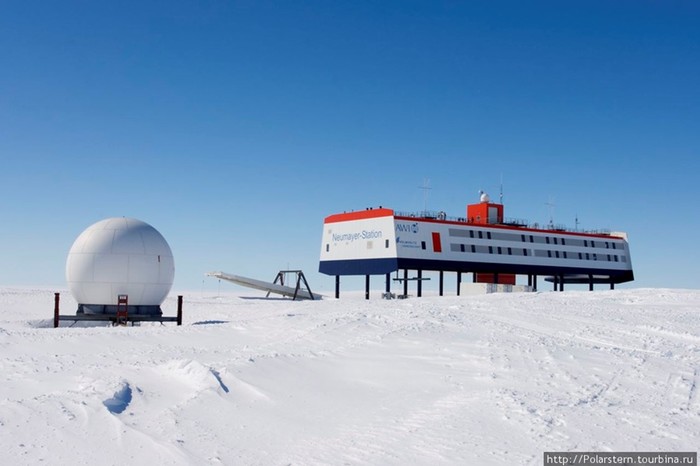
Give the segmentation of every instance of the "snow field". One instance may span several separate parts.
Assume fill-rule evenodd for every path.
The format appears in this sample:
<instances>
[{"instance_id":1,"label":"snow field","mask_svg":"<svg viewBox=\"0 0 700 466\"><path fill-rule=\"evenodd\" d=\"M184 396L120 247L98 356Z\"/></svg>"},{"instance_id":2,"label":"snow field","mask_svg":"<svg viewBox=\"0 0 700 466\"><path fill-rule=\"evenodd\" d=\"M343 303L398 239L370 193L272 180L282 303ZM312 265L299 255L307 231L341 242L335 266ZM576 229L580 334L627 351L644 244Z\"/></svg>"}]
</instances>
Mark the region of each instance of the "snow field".
<instances>
[{"instance_id":1,"label":"snow field","mask_svg":"<svg viewBox=\"0 0 700 466\"><path fill-rule=\"evenodd\" d=\"M696 451L700 437L700 402L697 388L700 381L700 291L654 289L412 298L405 300L363 300L356 295L319 301L264 300L255 292L209 296L185 294L184 326L149 324L133 327L84 326L52 328L53 292L49 290L0 288L0 446L8 464L408 464L540 465L545 451ZM62 314L71 313L76 306L66 291L62 292ZM163 305L166 315L175 314L175 295Z\"/></svg>"}]
</instances>

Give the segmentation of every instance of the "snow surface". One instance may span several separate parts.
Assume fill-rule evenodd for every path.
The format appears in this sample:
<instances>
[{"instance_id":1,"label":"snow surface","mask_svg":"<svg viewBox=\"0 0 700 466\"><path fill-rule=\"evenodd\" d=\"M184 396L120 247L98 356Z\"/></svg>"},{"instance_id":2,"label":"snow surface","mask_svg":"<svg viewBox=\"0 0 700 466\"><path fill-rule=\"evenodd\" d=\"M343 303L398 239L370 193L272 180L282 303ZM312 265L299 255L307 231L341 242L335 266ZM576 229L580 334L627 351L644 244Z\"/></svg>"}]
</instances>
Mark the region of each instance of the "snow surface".
<instances>
[{"instance_id":1,"label":"snow surface","mask_svg":"<svg viewBox=\"0 0 700 466\"><path fill-rule=\"evenodd\" d=\"M52 328L53 290L0 288L0 448L4 464L261 464L266 465L353 464L541 465L544 451L696 451L700 441L700 291L656 289L409 298L405 300L364 299L354 294L318 301L266 300L254 291L216 296L185 295L184 326L150 324L133 327L81 326ZM62 293L62 314L74 313L75 303L64 289ZM175 315L175 295L164 303L165 315Z\"/></svg>"}]
</instances>

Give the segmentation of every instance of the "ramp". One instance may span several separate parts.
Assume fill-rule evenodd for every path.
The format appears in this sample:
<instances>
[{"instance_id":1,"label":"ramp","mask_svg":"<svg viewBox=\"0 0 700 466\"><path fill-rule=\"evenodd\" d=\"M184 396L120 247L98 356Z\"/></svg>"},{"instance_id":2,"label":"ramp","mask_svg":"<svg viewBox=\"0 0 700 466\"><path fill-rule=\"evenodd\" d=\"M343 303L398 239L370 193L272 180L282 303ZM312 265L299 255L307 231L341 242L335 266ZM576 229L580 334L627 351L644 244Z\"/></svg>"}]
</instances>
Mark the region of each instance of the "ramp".
<instances>
[{"instance_id":1,"label":"ramp","mask_svg":"<svg viewBox=\"0 0 700 466\"><path fill-rule=\"evenodd\" d=\"M310 299L312 300L321 299L322 295L313 294L308 287L305 278L303 280L306 285L306 289L301 289L299 279L296 287L287 286L280 284L267 282L246 277L219 272L209 272L205 275L224 280L246 287L277 294L294 299ZM304 278L302 273L300 278Z\"/></svg>"}]
</instances>

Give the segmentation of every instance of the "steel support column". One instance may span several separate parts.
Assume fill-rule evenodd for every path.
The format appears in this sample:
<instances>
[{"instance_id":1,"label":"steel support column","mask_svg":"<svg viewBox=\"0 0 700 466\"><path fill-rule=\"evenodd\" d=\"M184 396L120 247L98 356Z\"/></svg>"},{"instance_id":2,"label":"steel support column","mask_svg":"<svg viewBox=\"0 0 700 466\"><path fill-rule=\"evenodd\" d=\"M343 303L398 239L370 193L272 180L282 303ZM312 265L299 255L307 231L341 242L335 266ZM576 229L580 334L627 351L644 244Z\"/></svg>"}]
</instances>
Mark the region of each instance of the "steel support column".
<instances>
[{"instance_id":1,"label":"steel support column","mask_svg":"<svg viewBox=\"0 0 700 466\"><path fill-rule=\"evenodd\" d=\"M422 270L417 270L417 297L422 297Z\"/></svg>"},{"instance_id":2,"label":"steel support column","mask_svg":"<svg viewBox=\"0 0 700 466\"><path fill-rule=\"evenodd\" d=\"M54 305L55 303L54 310L54 328L57 328L59 325L59 309L60 297L60 293L54 293Z\"/></svg>"}]
</instances>

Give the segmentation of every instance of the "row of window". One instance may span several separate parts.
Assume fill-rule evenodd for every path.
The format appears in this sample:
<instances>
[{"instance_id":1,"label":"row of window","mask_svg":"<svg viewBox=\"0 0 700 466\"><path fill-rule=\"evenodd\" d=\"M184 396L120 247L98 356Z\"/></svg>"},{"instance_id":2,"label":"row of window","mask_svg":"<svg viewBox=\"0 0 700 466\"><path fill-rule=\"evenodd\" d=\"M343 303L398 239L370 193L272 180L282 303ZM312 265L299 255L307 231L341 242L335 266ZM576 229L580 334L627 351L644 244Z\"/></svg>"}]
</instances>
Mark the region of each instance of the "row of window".
<instances>
[{"instance_id":1,"label":"row of window","mask_svg":"<svg viewBox=\"0 0 700 466\"><path fill-rule=\"evenodd\" d=\"M540 250L535 250L535 257L561 258L566 259L591 260L596 261L621 262L627 262L626 255L619 256L615 254L587 253L564 251Z\"/></svg>"},{"instance_id":2,"label":"row of window","mask_svg":"<svg viewBox=\"0 0 700 466\"><path fill-rule=\"evenodd\" d=\"M622 249L622 247L618 248L618 244L614 241L595 240L591 239L569 238L554 236L543 236L527 234L522 234L476 230L472 230L449 228L449 236L451 237L508 241L519 241L525 243L532 243L562 245L597 248L614 249Z\"/></svg>"},{"instance_id":3,"label":"row of window","mask_svg":"<svg viewBox=\"0 0 700 466\"><path fill-rule=\"evenodd\" d=\"M534 249L534 257L559 258L564 259L618 262L626 263L627 259L625 255L581 252ZM452 252L505 255L512 256L519 256L532 257L533 253L530 249L524 248L509 247L451 243L450 248ZM423 240L421 243L421 249L427 250L427 243ZM372 249L373 245L373 241L368 241L367 248ZM389 248L389 241L387 238L384 243L384 248ZM330 251L330 245L326 243L326 252Z\"/></svg>"},{"instance_id":4,"label":"row of window","mask_svg":"<svg viewBox=\"0 0 700 466\"><path fill-rule=\"evenodd\" d=\"M587 253L580 252L534 249L534 257L560 258L564 259L585 260L616 262L627 262L626 255L619 256L615 254ZM461 252L485 254L493 254L515 256L533 256L533 252L526 248L519 248L509 247L460 244L452 243L450 246L452 252ZM422 248L426 250L424 242Z\"/></svg>"}]
</instances>

